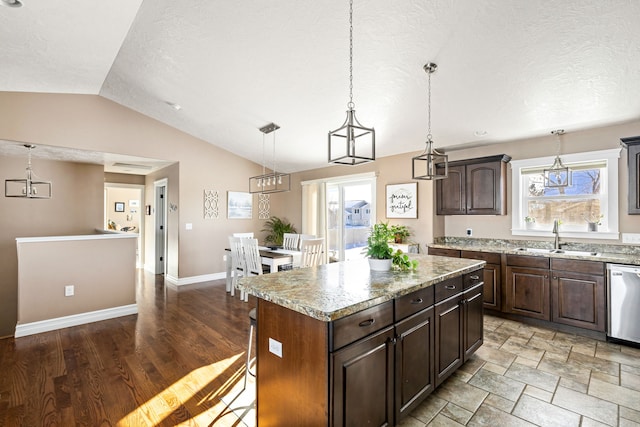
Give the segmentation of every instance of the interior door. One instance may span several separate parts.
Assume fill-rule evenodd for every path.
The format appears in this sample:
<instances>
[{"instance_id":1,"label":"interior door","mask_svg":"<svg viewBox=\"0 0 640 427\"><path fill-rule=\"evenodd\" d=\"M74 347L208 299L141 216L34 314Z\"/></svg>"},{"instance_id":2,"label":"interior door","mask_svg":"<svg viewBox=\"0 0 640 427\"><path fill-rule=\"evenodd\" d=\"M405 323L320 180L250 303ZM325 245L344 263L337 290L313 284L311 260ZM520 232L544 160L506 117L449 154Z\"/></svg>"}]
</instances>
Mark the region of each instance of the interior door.
<instances>
[{"instance_id":1,"label":"interior door","mask_svg":"<svg viewBox=\"0 0 640 427\"><path fill-rule=\"evenodd\" d=\"M166 182L161 182L155 184L155 203L156 207L155 212L155 274L165 274L166 270L166 206L165 204Z\"/></svg>"}]
</instances>

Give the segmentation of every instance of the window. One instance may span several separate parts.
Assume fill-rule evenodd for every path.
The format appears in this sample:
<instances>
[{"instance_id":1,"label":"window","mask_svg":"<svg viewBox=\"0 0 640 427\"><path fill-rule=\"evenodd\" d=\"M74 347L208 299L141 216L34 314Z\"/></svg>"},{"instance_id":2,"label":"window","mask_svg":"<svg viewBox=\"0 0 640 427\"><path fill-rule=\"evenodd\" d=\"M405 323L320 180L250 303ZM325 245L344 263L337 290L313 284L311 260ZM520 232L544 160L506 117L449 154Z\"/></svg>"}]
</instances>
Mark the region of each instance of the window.
<instances>
[{"instance_id":1,"label":"window","mask_svg":"<svg viewBox=\"0 0 640 427\"><path fill-rule=\"evenodd\" d=\"M512 215L512 235L545 235L550 234L555 218L561 221L560 231L563 236L608 239L618 239L618 184L617 165L620 154L620 149L562 155L563 162L572 172L571 186L558 188L544 188L543 169L551 165L555 157L550 157L512 161L511 166L513 171L512 178L513 204ZM596 233L593 225L589 226L589 222L597 224Z\"/></svg>"}]
</instances>

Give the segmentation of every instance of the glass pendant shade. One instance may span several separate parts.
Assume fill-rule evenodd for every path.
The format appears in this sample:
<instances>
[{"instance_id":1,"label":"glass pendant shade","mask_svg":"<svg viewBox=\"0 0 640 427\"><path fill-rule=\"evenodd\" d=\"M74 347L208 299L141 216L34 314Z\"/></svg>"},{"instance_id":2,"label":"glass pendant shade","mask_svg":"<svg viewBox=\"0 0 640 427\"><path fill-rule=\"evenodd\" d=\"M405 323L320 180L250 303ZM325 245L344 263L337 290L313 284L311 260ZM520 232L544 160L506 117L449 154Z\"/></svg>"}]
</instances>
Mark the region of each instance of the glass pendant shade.
<instances>
[{"instance_id":1,"label":"glass pendant shade","mask_svg":"<svg viewBox=\"0 0 640 427\"><path fill-rule=\"evenodd\" d=\"M435 180L447 178L448 174L448 155L440 153L432 147L433 140L427 140L427 147L423 153L412 158L412 175L413 179L424 180Z\"/></svg>"},{"instance_id":2,"label":"glass pendant shade","mask_svg":"<svg viewBox=\"0 0 640 427\"><path fill-rule=\"evenodd\" d=\"M49 181L42 181L33 179L34 174L31 165L31 150L36 147L33 145L24 145L29 150L28 157L28 164L26 170L26 178L22 179L5 179L5 197L49 199L52 195L52 183Z\"/></svg>"},{"instance_id":3,"label":"glass pendant shade","mask_svg":"<svg viewBox=\"0 0 640 427\"><path fill-rule=\"evenodd\" d=\"M547 188L557 188L566 187L572 185L572 174L570 169L562 163L560 156L560 136L564 134L564 130L562 129L551 131L551 133L557 136L557 154L551 167L543 169L544 181L544 186Z\"/></svg>"},{"instance_id":4,"label":"glass pendant shade","mask_svg":"<svg viewBox=\"0 0 640 427\"><path fill-rule=\"evenodd\" d=\"M350 165L357 165L370 162L375 160L375 130L372 128L368 128L360 124L355 116L355 110L349 109L347 112L347 118L341 127L328 133L328 159L330 163Z\"/></svg>"}]
</instances>

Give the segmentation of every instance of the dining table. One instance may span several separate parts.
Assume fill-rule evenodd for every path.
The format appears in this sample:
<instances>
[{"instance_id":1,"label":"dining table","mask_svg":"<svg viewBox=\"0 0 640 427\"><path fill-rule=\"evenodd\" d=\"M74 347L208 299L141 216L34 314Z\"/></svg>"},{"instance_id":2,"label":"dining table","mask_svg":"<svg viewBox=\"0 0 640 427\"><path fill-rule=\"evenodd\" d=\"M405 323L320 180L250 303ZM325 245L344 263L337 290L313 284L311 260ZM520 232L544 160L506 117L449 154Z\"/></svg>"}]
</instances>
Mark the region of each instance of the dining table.
<instances>
[{"instance_id":1,"label":"dining table","mask_svg":"<svg viewBox=\"0 0 640 427\"><path fill-rule=\"evenodd\" d=\"M280 266L291 265L295 266L300 264L302 252L301 251L284 249L280 247L273 247L259 246L259 251L261 258L262 264L268 266L271 273L277 272ZM226 248L226 290L230 292L232 284L232 257L230 248Z\"/></svg>"}]
</instances>

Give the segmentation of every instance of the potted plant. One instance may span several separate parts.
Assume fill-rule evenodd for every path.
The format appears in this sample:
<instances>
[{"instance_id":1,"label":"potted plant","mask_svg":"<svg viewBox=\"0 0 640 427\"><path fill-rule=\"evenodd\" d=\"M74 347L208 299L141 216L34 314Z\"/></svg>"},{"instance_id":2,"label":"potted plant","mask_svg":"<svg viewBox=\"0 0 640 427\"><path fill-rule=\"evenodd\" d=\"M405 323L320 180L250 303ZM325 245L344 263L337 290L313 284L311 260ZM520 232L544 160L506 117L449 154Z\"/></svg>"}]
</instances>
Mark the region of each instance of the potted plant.
<instances>
[{"instance_id":1,"label":"potted plant","mask_svg":"<svg viewBox=\"0 0 640 427\"><path fill-rule=\"evenodd\" d=\"M285 219L281 219L275 216L271 216L265 223L265 227L260 231L267 232L264 240L266 244L270 244L280 246L283 244L283 238L285 233L297 233L295 227L289 222Z\"/></svg>"},{"instance_id":2,"label":"potted plant","mask_svg":"<svg viewBox=\"0 0 640 427\"><path fill-rule=\"evenodd\" d=\"M392 225L391 227L391 231L394 236L395 243L401 244L410 234L408 227L403 225Z\"/></svg>"},{"instance_id":3,"label":"potted plant","mask_svg":"<svg viewBox=\"0 0 640 427\"><path fill-rule=\"evenodd\" d=\"M526 228L529 229L533 228L535 226L536 220L535 218L530 216L527 216L523 219L525 220Z\"/></svg>"},{"instance_id":4,"label":"potted plant","mask_svg":"<svg viewBox=\"0 0 640 427\"><path fill-rule=\"evenodd\" d=\"M398 249L395 253L388 243L394 239L394 232L388 223L381 222L375 224L372 228L371 232L367 240L366 254L369 258L369 263L371 270L378 271L389 271L393 267L400 270L416 269L418 263L414 260L410 260L408 256Z\"/></svg>"},{"instance_id":5,"label":"potted plant","mask_svg":"<svg viewBox=\"0 0 640 427\"><path fill-rule=\"evenodd\" d=\"M588 224L588 231L591 232L597 232L598 230L598 226L603 224L602 223L602 219L604 216L603 214L597 215L590 214L589 217L585 218Z\"/></svg>"}]
</instances>

